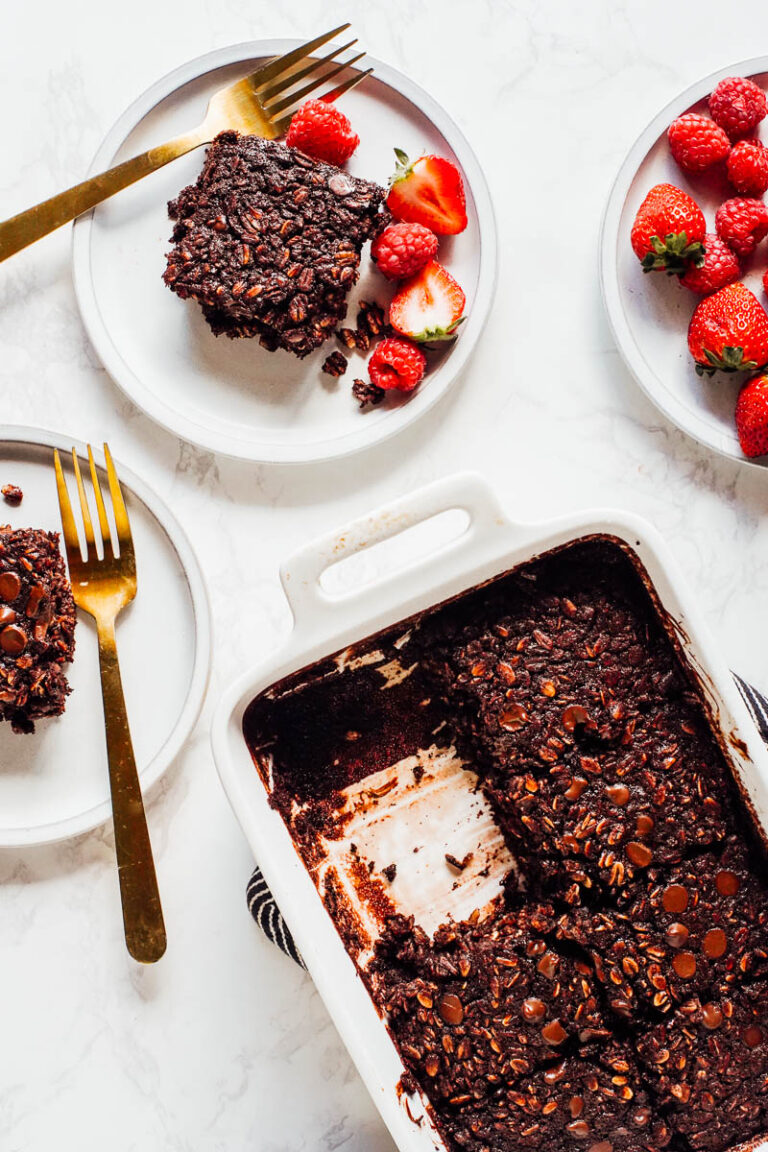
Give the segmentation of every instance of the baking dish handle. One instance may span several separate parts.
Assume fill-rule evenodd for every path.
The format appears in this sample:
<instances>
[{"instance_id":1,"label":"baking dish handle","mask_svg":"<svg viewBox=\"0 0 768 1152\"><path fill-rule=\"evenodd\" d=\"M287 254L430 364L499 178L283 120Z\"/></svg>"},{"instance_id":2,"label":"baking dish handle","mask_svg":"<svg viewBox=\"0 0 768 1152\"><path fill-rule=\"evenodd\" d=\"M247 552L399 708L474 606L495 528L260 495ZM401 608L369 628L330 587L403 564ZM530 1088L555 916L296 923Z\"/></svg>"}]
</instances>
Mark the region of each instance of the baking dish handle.
<instances>
[{"instance_id":1,"label":"baking dish handle","mask_svg":"<svg viewBox=\"0 0 768 1152\"><path fill-rule=\"evenodd\" d=\"M441 576L450 576L454 567L466 567L468 553L479 558L488 545L496 545L500 535L509 533L513 526L504 515L494 493L481 476L475 473L464 473L444 478L391 503L374 513L353 522L347 527L312 542L292 555L281 567L280 577L297 626L314 628L329 612L342 614L349 620L354 603L367 604L366 613L370 614L371 587L376 587L376 595L386 585L393 594L399 591L412 591L414 570L439 564ZM353 588L330 596L321 586L321 577L326 570L344 559L442 514L456 509L464 511L469 519L465 530L438 549L438 553L405 565L360 588Z\"/></svg>"}]
</instances>

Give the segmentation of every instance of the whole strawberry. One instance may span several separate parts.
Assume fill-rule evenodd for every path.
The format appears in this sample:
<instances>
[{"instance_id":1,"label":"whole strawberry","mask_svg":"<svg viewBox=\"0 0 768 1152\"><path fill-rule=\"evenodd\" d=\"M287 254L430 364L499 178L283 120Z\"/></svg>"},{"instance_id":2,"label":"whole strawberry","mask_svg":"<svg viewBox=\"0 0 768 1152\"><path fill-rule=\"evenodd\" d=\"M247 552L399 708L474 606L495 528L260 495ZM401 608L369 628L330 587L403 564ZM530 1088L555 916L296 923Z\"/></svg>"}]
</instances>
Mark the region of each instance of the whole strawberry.
<instances>
[{"instance_id":1,"label":"whole strawberry","mask_svg":"<svg viewBox=\"0 0 768 1152\"><path fill-rule=\"evenodd\" d=\"M411 341L395 337L382 340L376 347L368 363L368 369L371 383L379 389L388 390L395 389L406 392L412 391L422 380L426 367L426 358L423 352Z\"/></svg>"},{"instance_id":2,"label":"whole strawberry","mask_svg":"<svg viewBox=\"0 0 768 1152\"><path fill-rule=\"evenodd\" d=\"M372 244L371 255L379 270L389 279L403 279L415 274L437 254L438 239L431 230L418 223L396 223L385 228Z\"/></svg>"},{"instance_id":3,"label":"whole strawberry","mask_svg":"<svg viewBox=\"0 0 768 1152\"><path fill-rule=\"evenodd\" d=\"M715 217L715 225L717 233L723 241L731 247L738 257L742 259L752 254L758 244L768 233L768 207L760 200L753 198L734 198L726 201L718 208Z\"/></svg>"},{"instance_id":4,"label":"whole strawberry","mask_svg":"<svg viewBox=\"0 0 768 1152\"><path fill-rule=\"evenodd\" d=\"M631 231L632 247L645 272L664 270L670 274L683 272L690 263L701 263L704 257L702 242L706 231L704 215L692 197L673 185L665 183L654 186L648 193L637 212Z\"/></svg>"},{"instance_id":5,"label":"whole strawberry","mask_svg":"<svg viewBox=\"0 0 768 1152\"><path fill-rule=\"evenodd\" d=\"M738 397L736 409L736 426L742 450L747 457L753 458L768 454L768 375L761 374L751 378L745 383Z\"/></svg>"},{"instance_id":6,"label":"whole strawberry","mask_svg":"<svg viewBox=\"0 0 768 1152\"><path fill-rule=\"evenodd\" d=\"M726 159L730 148L730 142L725 132L712 120L707 117L689 113L681 116L672 122L667 133L671 152L677 164L687 172L700 172Z\"/></svg>"},{"instance_id":7,"label":"whole strawberry","mask_svg":"<svg viewBox=\"0 0 768 1152\"><path fill-rule=\"evenodd\" d=\"M733 187L743 196L760 197L768 190L768 150L757 140L750 139L737 142L729 154L726 165L728 178Z\"/></svg>"},{"instance_id":8,"label":"whole strawberry","mask_svg":"<svg viewBox=\"0 0 768 1152\"><path fill-rule=\"evenodd\" d=\"M341 165L349 159L359 145L359 137L352 129L349 119L333 104L320 99L310 99L300 106L292 118L286 138L286 145L299 149L315 159L335 165Z\"/></svg>"},{"instance_id":9,"label":"whole strawberry","mask_svg":"<svg viewBox=\"0 0 768 1152\"><path fill-rule=\"evenodd\" d=\"M723 128L732 140L745 136L755 128L766 115L768 110L765 93L759 86L749 79L738 77L729 77L719 82L709 99L709 108L714 121Z\"/></svg>"},{"instance_id":10,"label":"whole strawberry","mask_svg":"<svg viewBox=\"0 0 768 1152\"><path fill-rule=\"evenodd\" d=\"M704 239L704 261L699 265L690 265L680 279L680 283L692 291L700 295L708 295L740 277L740 265L735 253L715 234L707 234Z\"/></svg>"},{"instance_id":11,"label":"whole strawberry","mask_svg":"<svg viewBox=\"0 0 768 1152\"><path fill-rule=\"evenodd\" d=\"M699 302L690 321L688 336L688 345L699 375L712 374L718 369L728 372L757 369L768 363L768 316L756 297L740 281L726 286Z\"/></svg>"}]
</instances>

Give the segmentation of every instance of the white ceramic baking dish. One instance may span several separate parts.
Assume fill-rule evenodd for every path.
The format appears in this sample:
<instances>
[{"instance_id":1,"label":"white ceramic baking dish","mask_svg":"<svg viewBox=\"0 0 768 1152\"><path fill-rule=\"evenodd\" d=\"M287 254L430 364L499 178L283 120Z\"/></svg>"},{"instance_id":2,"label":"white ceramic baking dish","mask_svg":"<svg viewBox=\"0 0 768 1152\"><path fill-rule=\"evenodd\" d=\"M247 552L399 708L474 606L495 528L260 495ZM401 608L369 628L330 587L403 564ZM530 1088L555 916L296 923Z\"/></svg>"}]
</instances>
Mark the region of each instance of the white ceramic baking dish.
<instances>
[{"instance_id":1,"label":"white ceramic baking dish","mask_svg":"<svg viewBox=\"0 0 768 1152\"><path fill-rule=\"evenodd\" d=\"M313 979L400 1152L444 1151L445 1145L432 1122L424 1100L407 1097L397 1086L404 1069L389 1032L370 998L280 814L269 805L268 795L245 741L242 728L244 712L253 699L280 679L559 545L593 533L611 534L627 543L638 554L698 676L737 779L764 827L768 827L768 756L731 677L703 625L670 552L658 532L636 516L602 509L538 524L512 521L504 515L494 495L478 475L467 474L446 478L300 550L281 567L281 580L293 612L294 628L282 649L244 674L225 694L214 716L212 738L215 761L228 798L290 928ZM430 555L370 584L331 596L319 583L324 571L337 562L454 508L466 512L466 530Z\"/></svg>"}]
</instances>

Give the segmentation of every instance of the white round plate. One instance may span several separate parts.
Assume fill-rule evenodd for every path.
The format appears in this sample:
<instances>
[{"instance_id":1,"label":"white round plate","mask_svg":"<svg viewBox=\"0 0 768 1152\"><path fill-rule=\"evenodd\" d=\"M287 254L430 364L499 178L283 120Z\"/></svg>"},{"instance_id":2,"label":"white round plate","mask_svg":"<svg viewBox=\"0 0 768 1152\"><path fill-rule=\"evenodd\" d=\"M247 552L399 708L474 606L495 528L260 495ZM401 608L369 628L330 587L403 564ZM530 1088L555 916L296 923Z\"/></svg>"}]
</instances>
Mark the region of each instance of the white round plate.
<instances>
[{"instance_id":1,"label":"white round plate","mask_svg":"<svg viewBox=\"0 0 768 1152\"><path fill-rule=\"evenodd\" d=\"M144 793L159 779L185 742L200 712L210 668L210 621L206 592L197 560L182 529L162 501L121 463L116 463L129 514L136 553L138 584L136 600L118 617L117 632L119 658L136 759ZM72 690L62 717L37 721L34 735L13 734L9 723L0 723L0 846L41 844L80 834L108 820L111 812L95 627L91 618L79 611L74 662L66 669ZM73 446L87 460L84 444L60 435L30 428L4 428L0 436L0 486L10 482L21 487L25 497L17 509L0 501L0 523L61 531L53 464L54 446L68 454ZM71 499L77 500L70 458L68 477Z\"/></svg>"},{"instance_id":2,"label":"white round plate","mask_svg":"<svg viewBox=\"0 0 768 1152\"><path fill-rule=\"evenodd\" d=\"M698 82L675 99L652 121L633 146L619 172L610 195L602 227L600 258L600 272L604 301L620 354L646 394L681 429L713 450L744 463L765 467L768 460L750 461L742 454L735 429L734 410L743 374L697 377L687 346L687 328L698 297L680 285L677 278L660 274L644 274L629 242L632 223L639 206L652 186L667 181L689 192L705 212L708 231L714 231L714 212L722 201L735 194L722 175L687 176L671 159L665 133L672 120L688 110L707 113L706 99L718 82L726 76L749 76L764 88L768 87L768 56L730 65ZM754 262L745 266L744 283L765 303L761 277L766 265L766 245L759 246ZM768 141L766 122L761 125L763 141Z\"/></svg>"},{"instance_id":3,"label":"white round plate","mask_svg":"<svg viewBox=\"0 0 768 1152\"><path fill-rule=\"evenodd\" d=\"M459 375L478 340L490 308L496 273L496 235L493 211L485 178L467 141L448 115L416 85L389 66L369 59L376 73L342 100L362 143L349 165L350 172L385 184L394 167L394 146L416 156L428 150L455 159L464 175L469 223L462 235L441 239L439 256L467 292L467 318L454 345L434 357L429 376L415 394L362 413L350 394L352 379L365 376L366 358L353 353L345 376L336 381L321 372L321 363L338 342L331 341L301 362L283 350L269 354L253 339L214 338L195 303L180 301L161 281L171 229L166 202L198 177L204 151L183 157L116 196L76 222L73 245L74 281L84 324L103 363L118 385L155 420L184 438L212 450L255 461L301 462L340 457L392 436L434 405ZM298 41L278 40L247 43L215 51L184 65L156 83L125 112L105 138L90 171L95 173L193 127L202 120L209 96L265 59L290 50ZM388 301L392 290L364 254L360 281L351 296L349 314L354 323L358 299Z\"/></svg>"}]
</instances>

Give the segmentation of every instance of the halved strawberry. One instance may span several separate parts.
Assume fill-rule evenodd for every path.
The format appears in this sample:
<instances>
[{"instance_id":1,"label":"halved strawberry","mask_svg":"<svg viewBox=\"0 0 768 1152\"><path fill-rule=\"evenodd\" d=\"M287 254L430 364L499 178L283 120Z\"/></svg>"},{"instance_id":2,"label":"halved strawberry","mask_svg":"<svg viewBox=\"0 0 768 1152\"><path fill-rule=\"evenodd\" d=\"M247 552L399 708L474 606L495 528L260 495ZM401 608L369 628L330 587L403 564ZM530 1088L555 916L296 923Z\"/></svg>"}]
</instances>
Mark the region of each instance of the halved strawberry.
<instances>
[{"instance_id":1,"label":"halved strawberry","mask_svg":"<svg viewBox=\"0 0 768 1152\"><path fill-rule=\"evenodd\" d=\"M457 326L462 322L466 299L461 287L445 268L433 259L414 276L403 282L390 304L389 323L395 331L417 342L437 342L455 339Z\"/></svg>"},{"instance_id":2,"label":"halved strawberry","mask_svg":"<svg viewBox=\"0 0 768 1152\"><path fill-rule=\"evenodd\" d=\"M402 150L395 149L398 164L390 182L387 206L397 220L424 225L438 235L450 235L462 232L467 226L465 196L461 174L455 165L447 159L432 155L425 155L412 162Z\"/></svg>"}]
</instances>

